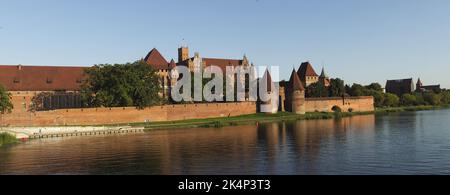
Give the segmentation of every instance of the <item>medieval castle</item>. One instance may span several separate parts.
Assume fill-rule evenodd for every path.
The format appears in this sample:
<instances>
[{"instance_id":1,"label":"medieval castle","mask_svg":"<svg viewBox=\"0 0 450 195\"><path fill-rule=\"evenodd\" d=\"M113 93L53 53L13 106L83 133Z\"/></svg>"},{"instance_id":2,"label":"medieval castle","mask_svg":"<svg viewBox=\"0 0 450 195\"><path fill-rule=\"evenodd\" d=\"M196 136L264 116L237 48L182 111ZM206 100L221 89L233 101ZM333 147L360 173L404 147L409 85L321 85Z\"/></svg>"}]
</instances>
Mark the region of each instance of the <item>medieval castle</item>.
<instances>
[{"instance_id":1,"label":"medieval castle","mask_svg":"<svg viewBox=\"0 0 450 195\"><path fill-rule=\"evenodd\" d=\"M3 116L3 120L10 118L8 125L19 125L33 116L45 115L51 113L60 113L62 118L72 110L81 109L81 98L76 95L81 89L81 85L86 77L84 67L42 66L0 65L0 84L12 93L12 101L14 105L13 113ZM305 88L314 83L321 82L325 86L330 86L330 79L323 69L319 76L309 62L303 62L298 70L293 70L288 81L279 81L278 96L278 102L262 102L258 105L271 105L271 112L286 111L301 114L308 112L331 112L334 107L339 107L343 111L372 111L374 107L372 97L347 97L325 98L305 98ZM253 66L245 55L240 59L225 59L201 57L199 53L195 53L193 57L189 54L189 47L179 47L177 63L174 59L167 61L156 48L151 50L143 59L147 64L157 70L162 90L159 94L165 98L170 98L170 89L177 81L177 75L171 75L171 70L178 66L188 67L191 72L198 71L213 65L225 70L227 66L245 68ZM229 116L243 114L256 113L259 109L257 103L243 102L236 102L236 105L215 103L217 113L209 114L206 109L204 115L194 115L190 113L183 116L176 116L184 112L179 111L161 120L167 120ZM29 109L32 103L33 97L43 92L52 93L51 99L43 103L48 111L31 113ZM105 117L106 121L96 120L89 123L139 122L142 117L133 115L127 117L123 114L117 117L126 117L128 121L122 121L121 119L113 120L114 117ZM77 116L72 115L63 121L65 125L82 123L82 119L76 120ZM268 81L268 91L274 93L273 83L268 70L262 79ZM167 106L163 109L168 112L180 105ZM246 82L246 77L236 78L237 82ZM84 113L91 108L84 108ZM199 109L196 113L203 113ZM47 120L45 124L52 123ZM74 119L72 123L66 122ZM96 113L100 108L95 108ZM242 111L245 106L246 111ZM183 108L187 108L186 104Z\"/></svg>"}]
</instances>

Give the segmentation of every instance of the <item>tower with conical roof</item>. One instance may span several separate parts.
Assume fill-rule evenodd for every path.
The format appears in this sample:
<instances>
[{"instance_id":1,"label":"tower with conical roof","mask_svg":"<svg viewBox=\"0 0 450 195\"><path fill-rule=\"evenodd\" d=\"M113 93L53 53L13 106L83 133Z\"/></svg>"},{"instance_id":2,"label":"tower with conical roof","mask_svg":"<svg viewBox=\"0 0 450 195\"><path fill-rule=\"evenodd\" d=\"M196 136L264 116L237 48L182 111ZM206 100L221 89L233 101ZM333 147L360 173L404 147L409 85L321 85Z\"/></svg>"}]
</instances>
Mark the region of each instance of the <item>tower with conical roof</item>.
<instances>
[{"instance_id":1,"label":"tower with conical roof","mask_svg":"<svg viewBox=\"0 0 450 195\"><path fill-rule=\"evenodd\" d=\"M299 114L305 114L306 112L305 99L305 89L298 75L294 69L292 72L288 85L287 96L287 110L294 113Z\"/></svg>"},{"instance_id":2,"label":"tower with conical roof","mask_svg":"<svg viewBox=\"0 0 450 195\"><path fill-rule=\"evenodd\" d=\"M331 82L328 76L325 72L325 68L323 66L321 74L319 77L319 82L323 82L322 83L325 87L329 87L331 84Z\"/></svg>"},{"instance_id":3,"label":"tower with conical roof","mask_svg":"<svg viewBox=\"0 0 450 195\"><path fill-rule=\"evenodd\" d=\"M259 85L263 85L262 84L266 85L267 93L268 97L264 97L262 101L260 96L260 109L259 109L261 112L270 113L274 114L278 112L278 101L279 99L277 90L274 86L274 84L272 80L272 78L268 70L266 70L263 77L260 80ZM257 93L260 94L262 93Z\"/></svg>"},{"instance_id":4,"label":"tower with conical roof","mask_svg":"<svg viewBox=\"0 0 450 195\"><path fill-rule=\"evenodd\" d=\"M418 80L416 84L416 91L421 91L423 87L423 83L422 83L420 78L418 78Z\"/></svg>"}]
</instances>

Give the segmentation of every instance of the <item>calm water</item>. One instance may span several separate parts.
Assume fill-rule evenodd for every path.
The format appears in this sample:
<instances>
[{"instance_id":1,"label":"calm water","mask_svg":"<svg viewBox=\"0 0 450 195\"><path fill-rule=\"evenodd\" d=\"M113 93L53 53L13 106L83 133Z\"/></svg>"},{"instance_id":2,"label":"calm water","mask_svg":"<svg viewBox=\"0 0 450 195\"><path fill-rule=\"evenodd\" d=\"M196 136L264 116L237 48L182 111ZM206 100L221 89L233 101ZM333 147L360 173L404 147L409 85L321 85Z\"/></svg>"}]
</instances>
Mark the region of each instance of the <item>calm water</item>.
<instances>
[{"instance_id":1,"label":"calm water","mask_svg":"<svg viewBox=\"0 0 450 195\"><path fill-rule=\"evenodd\" d=\"M450 110L412 112L379 116L360 116L338 120L324 120L266 124L267 125L183 130L161 130L140 134L116 136L65 138L36 140L21 144L0 148L0 174L450 174Z\"/></svg>"}]
</instances>

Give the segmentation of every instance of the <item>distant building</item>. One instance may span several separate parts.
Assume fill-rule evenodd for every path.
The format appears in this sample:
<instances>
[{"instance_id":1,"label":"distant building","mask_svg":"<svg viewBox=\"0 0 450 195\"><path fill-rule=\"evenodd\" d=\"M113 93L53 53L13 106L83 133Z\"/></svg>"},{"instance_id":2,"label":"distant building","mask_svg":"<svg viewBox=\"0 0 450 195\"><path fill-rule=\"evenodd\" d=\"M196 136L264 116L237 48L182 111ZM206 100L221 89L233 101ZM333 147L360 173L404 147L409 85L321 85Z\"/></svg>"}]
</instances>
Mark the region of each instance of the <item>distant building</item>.
<instances>
[{"instance_id":1,"label":"distant building","mask_svg":"<svg viewBox=\"0 0 450 195\"><path fill-rule=\"evenodd\" d=\"M386 84L386 93L390 93L395 94L400 97L401 96L404 94L410 93L414 92L414 83L412 78L410 78L408 79L389 80L388 80Z\"/></svg>"},{"instance_id":2,"label":"distant building","mask_svg":"<svg viewBox=\"0 0 450 195\"><path fill-rule=\"evenodd\" d=\"M298 69L297 73L300 79L305 85L307 87L312 84L319 82L319 77L312 66L310 62L303 62L300 66L299 71Z\"/></svg>"},{"instance_id":3,"label":"distant building","mask_svg":"<svg viewBox=\"0 0 450 195\"><path fill-rule=\"evenodd\" d=\"M439 85L430 85L424 86L420 78L419 78L416 84L416 91L419 92L429 92L429 91L438 93L442 91L441 86Z\"/></svg>"},{"instance_id":4,"label":"distant building","mask_svg":"<svg viewBox=\"0 0 450 195\"><path fill-rule=\"evenodd\" d=\"M322 70L320 77L319 75L319 82L320 82L326 87L330 87L331 85L331 81L327 74L326 75L325 70L323 67Z\"/></svg>"}]
</instances>

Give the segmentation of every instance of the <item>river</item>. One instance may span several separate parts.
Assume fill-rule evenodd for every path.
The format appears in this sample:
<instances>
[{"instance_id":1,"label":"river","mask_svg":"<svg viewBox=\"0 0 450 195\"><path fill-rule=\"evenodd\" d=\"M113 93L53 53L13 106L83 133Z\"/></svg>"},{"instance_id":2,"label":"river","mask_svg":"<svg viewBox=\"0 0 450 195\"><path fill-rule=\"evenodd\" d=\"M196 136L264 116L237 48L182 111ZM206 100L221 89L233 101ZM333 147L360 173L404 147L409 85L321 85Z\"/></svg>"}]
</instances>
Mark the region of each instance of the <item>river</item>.
<instances>
[{"instance_id":1,"label":"river","mask_svg":"<svg viewBox=\"0 0 450 195\"><path fill-rule=\"evenodd\" d=\"M147 133L120 135L60 138L35 140L0 148L0 174L137 174L238 174L301 175L370 174L450 174L450 110L435 110L433 111L407 112L384 115L370 115L339 119L283 122L255 125L214 128L155 130Z\"/></svg>"}]
</instances>

